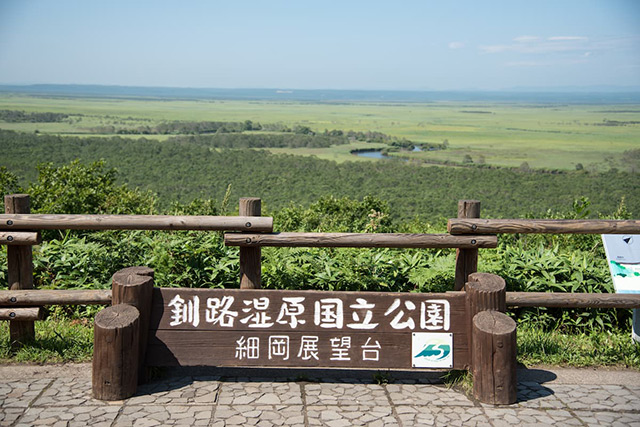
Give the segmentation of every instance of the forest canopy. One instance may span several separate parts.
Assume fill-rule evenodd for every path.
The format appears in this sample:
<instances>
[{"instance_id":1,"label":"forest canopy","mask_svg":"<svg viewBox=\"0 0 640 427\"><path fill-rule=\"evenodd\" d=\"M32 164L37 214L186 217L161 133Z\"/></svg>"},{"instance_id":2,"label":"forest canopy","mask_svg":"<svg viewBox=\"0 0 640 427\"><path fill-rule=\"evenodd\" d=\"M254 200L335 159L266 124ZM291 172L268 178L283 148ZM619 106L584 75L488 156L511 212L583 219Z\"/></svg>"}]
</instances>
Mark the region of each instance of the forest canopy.
<instances>
[{"instance_id":1,"label":"forest canopy","mask_svg":"<svg viewBox=\"0 0 640 427\"><path fill-rule=\"evenodd\" d=\"M518 217L568 209L576 199L587 197L591 200L593 215L614 213L624 197L631 213L640 212L640 175L613 170L603 173L590 173L586 171L551 173L542 171L501 168L496 169L473 167L462 168L416 165L398 160L337 163L312 157L273 154L262 150L211 147L209 141L196 138L162 142L143 139L86 137L81 138L30 134L0 130L0 149L3 153L2 164L23 183L34 180L37 172L33 165L50 162L57 167L78 159L86 164L103 160L108 167L118 169L117 182L157 193L161 205L167 206L172 202L189 202L195 198L222 200L226 189L231 185L231 197L261 197L266 209L274 210L293 205L307 206L324 196L359 198L374 196L389 204L393 220L405 220L417 217L430 220L455 216L458 200L471 198L482 201L482 217Z\"/></svg>"}]
</instances>

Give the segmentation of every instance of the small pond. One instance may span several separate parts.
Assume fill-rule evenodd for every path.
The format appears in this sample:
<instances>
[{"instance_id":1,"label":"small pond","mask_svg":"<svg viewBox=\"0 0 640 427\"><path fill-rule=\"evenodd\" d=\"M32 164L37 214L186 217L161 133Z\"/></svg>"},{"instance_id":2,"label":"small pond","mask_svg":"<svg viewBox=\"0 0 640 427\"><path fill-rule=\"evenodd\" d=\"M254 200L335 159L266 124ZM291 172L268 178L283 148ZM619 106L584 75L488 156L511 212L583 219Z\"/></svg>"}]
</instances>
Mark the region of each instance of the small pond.
<instances>
[{"instance_id":1,"label":"small pond","mask_svg":"<svg viewBox=\"0 0 640 427\"><path fill-rule=\"evenodd\" d=\"M369 158L380 159L390 159L394 158L394 157L383 154L381 150L367 150L363 151L355 151L351 153L356 155L356 156ZM415 146L411 152L418 152L423 151L419 146Z\"/></svg>"},{"instance_id":2,"label":"small pond","mask_svg":"<svg viewBox=\"0 0 640 427\"><path fill-rule=\"evenodd\" d=\"M389 156L385 155L379 150L369 150L365 151L361 151L353 152L356 156L370 158L380 159L389 158Z\"/></svg>"}]
</instances>

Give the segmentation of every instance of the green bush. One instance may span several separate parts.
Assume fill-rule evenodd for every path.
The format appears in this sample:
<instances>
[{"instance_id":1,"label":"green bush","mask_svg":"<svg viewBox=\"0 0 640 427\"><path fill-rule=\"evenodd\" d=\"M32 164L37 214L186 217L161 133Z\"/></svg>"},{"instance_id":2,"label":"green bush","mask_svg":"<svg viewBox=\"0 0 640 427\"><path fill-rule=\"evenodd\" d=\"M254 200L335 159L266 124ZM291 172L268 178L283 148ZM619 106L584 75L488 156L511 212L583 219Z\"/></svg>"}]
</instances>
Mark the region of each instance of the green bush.
<instances>
[{"instance_id":1,"label":"green bush","mask_svg":"<svg viewBox=\"0 0 640 427\"><path fill-rule=\"evenodd\" d=\"M112 274L123 267L145 265L155 269L156 284L165 287L237 287L239 274L238 248L224 246L221 233L190 231L107 231L93 232L71 231L48 231L42 244L34 248L35 285L40 288L109 288ZM263 286L267 288L348 291L441 292L453 289L455 265L455 250L312 248L264 248L262 252ZM497 274L504 278L510 291L545 292L614 292L599 236L503 235L497 249L480 251L479 270ZM230 191L228 187L223 202L207 199L195 199L188 203L174 203L165 211L159 210L157 196L116 184L117 172L99 161L88 165L76 161L64 166L40 165L38 179L27 187L35 212L60 213L166 213L184 215L209 215L226 214ZM444 222L433 225L418 219L400 222L392 222L392 210L385 201L370 196L358 199L326 196L306 207L293 205L273 212L276 231L365 232L443 232ZM512 314L522 323L550 330L577 331L629 328L630 310L567 310L538 308L514 310ZM571 211L563 213L548 212L546 216L552 218L582 218L591 216L589 200L579 198ZM0 168L0 183L2 191L14 191L17 187L17 177ZM0 249L0 286L7 286L6 248ZM623 202L613 217L630 218Z\"/></svg>"}]
</instances>

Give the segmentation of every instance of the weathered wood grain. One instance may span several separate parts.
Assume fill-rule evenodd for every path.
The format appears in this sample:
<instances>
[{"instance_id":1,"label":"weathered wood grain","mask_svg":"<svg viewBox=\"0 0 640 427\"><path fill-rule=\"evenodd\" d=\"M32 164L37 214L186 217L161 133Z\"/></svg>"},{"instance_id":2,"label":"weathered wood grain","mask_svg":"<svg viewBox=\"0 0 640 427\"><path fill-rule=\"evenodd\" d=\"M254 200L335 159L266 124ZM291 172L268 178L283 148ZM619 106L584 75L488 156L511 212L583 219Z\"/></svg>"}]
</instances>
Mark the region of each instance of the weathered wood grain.
<instances>
[{"instance_id":1,"label":"weathered wood grain","mask_svg":"<svg viewBox=\"0 0 640 427\"><path fill-rule=\"evenodd\" d=\"M469 276L469 281L465 284L465 289L467 293L469 304L468 308L470 319L478 313L485 310L494 310L502 312L506 312L506 285L504 279L496 275L487 273L475 272Z\"/></svg>"},{"instance_id":2,"label":"weathered wood grain","mask_svg":"<svg viewBox=\"0 0 640 427\"><path fill-rule=\"evenodd\" d=\"M147 362L153 366L174 365L257 366L344 367L375 367L411 369L412 332L440 332L453 334L454 346L454 365L456 369L468 366L470 359L466 297L464 291L434 294L406 293L299 291L284 291L237 289L201 289L155 288L154 293ZM318 337L320 352L318 359L300 360L265 359L237 360L235 353L237 341L244 336L267 340L271 336L288 336L297 353L303 336ZM349 337L352 344L351 353L361 351L368 338L379 341L384 358L371 364L354 356L350 360L332 361L327 352L331 352L330 339ZM449 304L449 324L422 323L422 316L429 321L427 312L434 303L444 308L443 299ZM324 304L336 304L342 307L340 321L330 325L317 318ZM220 320L216 321L208 310L210 301L220 310L221 302L224 297L231 299L224 311L233 313L233 320L223 325ZM257 327L253 317L259 310L266 327ZM279 318L280 313L295 313L295 322L289 315ZM260 301L262 309L256 310L255 301ZM369 329L358 328L364 323L371 325ZM289 311L282 311L286 302ZM288 305L295 300L299 305ZM179 304L169 306L177 300Z\"/></svg>"},{"instance_id":3,"label":"weathered wood grain","mask_svg":"<svg viewBox=\"0 0 640 427\"><path fill-rule=\"evenodd\" d=\"M41 237L39 233L35 232L20 232L16 231L12 232L0 231L0 245L24 245L29 246L36 245L41 243Z\"/></svg>"},{"instance_id":4,"label":"weathered wood grain","mask_svg":"<svg viewBox=\"0 0 640 427\"><path fill-rule=\"evenodd\" d=\"M477 271L478 255L477 247L473 247L471 248L458 248L456 251L456 260L455 275L454 290L462 290L467 282L469 274L473 273ZM461 200L458 204L458 218L480 218L480 202L476 200Z\"/></svg>"},{"instance_id":5,"label":"weathered wood grain","mask_svg":"<svg viewBox=\"0 0 640 427\"><path fill-rule=\"evenodd\" d=\"M585 293L519 292L506 292L506 305L510 307L546 307L569 308L616 308L625 309L640 308L640 294L617 294L595 293Z\"/></svg>"},{"instance_id":6,"label":"weathered wood grain","mask_svg":"<svg viewBox=\"0 0 640 427\"><path fill-rule=\"evenodd\" d=\"M144 363L147 346L149 324L150 320L154 282L154 270L150 268L142 266L131 267L120 270L112 276L112 303L114 306L120 304L128 304L133 306L138 309L140 329L138 342L139 368L138 366L139 379L138 383L146 383L146 371Z\"/></svg>"},{"instance_id":7,"label":"weathered wood grain","mask_svg":"<svg viewBox=\"0 0 640 427\"><path fill-rule=\"evenodd\" d=\"M240 289L259 289L261 286L261 249L257 247L252 248L240 247ZM261 199L257 198L241 198L239 201L239 215L254 216L259 217L261 214Z\"/></svg>"},{"instance_id":8,"label":"weathered wood grain","mask_svg":"<svg viewBox=\"0 0 640 427\"><path fill-rule=\"evenodd\" d=\"M473 342L472 360L473 388L474 397L484 403L505 405L515 403L517 398L516 359L516 322L504 313L490 310L477 313L473 319L473 330L472 334Z\"/></svg>"},{"instance_id":9,"label":"weathered wood grain","mask_svg":"<svg viewBox=\"0 0 640 427\"><path fill-rule=\"evenodd\" d=\"M640 234L640 220L594 220L530 219L448 219L448 231L453 235L468 234L512 234L517 233L530 234Z\"/></svg>"},{"instance_id":10,"label":"weathered wood grain","mask_svg":"<svg viewBox=\"0 0 640 427\"><path fill-rule=\"evenodd\" d=\"M243 231L270 232L273 228L273 218L269 217L249 216L175 216L153 215L59 215L41 214L20 215L14 214L0 214L0 231L14 230L72 229L93 230L117 230L121 229L136 230L196 230L219 231Z\"/></svg>"},{"instance_id":11,"label":"weathered wood grain","mask_svg":"<svg viewBox=\"0 0 640 427\"><path fill-rule=\"evenodd\" d=\"M94 329L94 350L92 366L92 383L93 395L96 399L105 400L120 400L130 397L135 393L138 381L139 349L139 311L134 307L126 303L105 308L96 315Z\"/></svg>"},{"instance_id":12,"label":"weathered wood grain","mask_svg":"<svg viewBox=\"0 0 640 427\"><path fill-rule=\"evenodd\" d=\"M8 308L1 307L0 310L0 320L23 321L32 321L41 320L43 317L43 311L41 307Z\"/></svg>"},{"instance_id":13,"label":"weathered wood grain","mask_svg":"<svg viewBox=\"0 0 640 427\"><path fill-rule=\"evenodd\" d=\"M411 361L411 333L381 333L369 334L365 332L347 333L325 331L312 334L297 332L282 334L276 334L263 331L244 331L239 333L232 331L183 331L161 330L153 333L150 337L146 362L148 366L229 366L335 368L358 368L423 370L429 368L413 368ZM454 335L453 369L463 369L470 364L470 357L466 335ZM242 337L246 339L250 337L258 338L261 344L259 358L238 360L235 356L239 341ZM268 345L269 336L288 336L290 345L289 358L275 357L269 358ZM331 360L332 350L330 342L331 338L341 338L346 336L351 337L351 347L347 353L350 360ZM298 355L303 335L318 337L318 359L311 357L306 360L302 359L303 354ZM370 337L369 345L379 343L379 360L363 360L363 346Z\"/></svg>"},{"instance_id":14,"label":"weathered wood grain","mask_svg":"<svg viewBox=\"0 0 640 427\"><path fill-rule=\"evenodd\" d=\"M640 308L640 294L577 293L525 292L506 292L506 306L511 307L548 307L571 308L614 308L627 309ZM48 290L34 289L32 290L16 291L0 290L0 306L26 307L31 306L66 305L111 305L111 290Z\"/></svg>"},{"instance_id":15,"label":"weathered wood grain","mask_svg":"<svg viewBox=\"0 0 640 427\"><path fill-rule=\"evenodd\" d=\"M33 306L64 305L107 305L111 303L111 290L53 290L34 289L30 290L0 290L0 306L14 306L18 307Z\"/></svg>"},{"instance_id":16,"label":"weathered wood grain","mask_svg":"<svg viewBox=\"0 0 640 427\"><path fill-rule=\"evenodd\" d=\"M506 312L506 305L505 301L506 287L505 281L500 276L486 273L476 272L469 275L465 288L467 301L467 312L469 319L473 319L476 314L488 310L496 310L502 312ZM473 325L471 321L468 324L469 343L472 353L478 349L474 343L475 336L473 332Z\"/></svg>"},{"instance_id":17,"label":"weathered wood grain","mask_svg":"<svg viewBox=\"0 0 640 427\"><path fill-rule=\"evenodd\" d=\"M8 287L11 290L33 289L33 269L32 246L19 246L7 245ZM35 338L35 327L33 321L10 321L10 333L11 345L13 349L17 349L27 342ZM14 195L5 195L4 201L5 207L6 214L29 214L30 210L30 200L29 195L23 194L16 194ZM22 231L17 226L15 231Z\"/></svg>"},{"instance_id":18,"label":"weathered wood grain","mask_svg":"<svg viewBox=\"0 0 640 427\"><path fill-rule=\"evenodd\" d=\"M497 247L497 236L454 236L447 234L412 234L390 233L306 233L284 232L280 233L265 234L229 233L225 234L225 244L229 246L254 247L266 246L287 247L363 247L414 248L493 248Z\"/></svg>"}]
</instances>

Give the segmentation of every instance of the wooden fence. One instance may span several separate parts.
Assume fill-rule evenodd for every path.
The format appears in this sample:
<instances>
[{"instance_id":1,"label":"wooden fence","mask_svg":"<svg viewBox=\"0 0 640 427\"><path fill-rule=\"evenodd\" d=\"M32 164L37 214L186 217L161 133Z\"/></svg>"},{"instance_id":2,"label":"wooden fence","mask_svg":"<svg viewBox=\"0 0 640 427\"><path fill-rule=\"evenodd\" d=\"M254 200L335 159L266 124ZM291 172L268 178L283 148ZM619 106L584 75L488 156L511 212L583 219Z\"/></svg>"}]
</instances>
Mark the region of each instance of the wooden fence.
<instances>
[{"instance_id":1,"label":"wooden fence","mask_svg":"<svg viewBox=\"0 0 640 427\"><path fill-rule=\"evenodd\" d=\"M478 249L497 247L497 233L625 233L640 233L640 221L566 220L502 220L480 219L480 201L464 200L459 203L457 218L449 220L448 234L338 233L273 233L273 218L261 217L261 201L256 198L240 198L239 216L227 217L193 216L58 215L34 215L29 213L29 195L11 195L5 197L5 214L0 216L0 244L7 245L9 290L0 292L0 320L10 320L11 339L15 347L34 337L33 321L42 317L42 306L57 304L119 304L125 300L115 296L115 290L33 290L33 269L31 246L41 242L40 229L78 229L99 230L120 229L143 230L203 230L234 231L224 235L225 245L240 247L240 289L259 289L261 285L261 246L336 247L445 248L456 248L455 282L453 294L463 292L469 301L469 283L473 282L477 269ZM530 307L559 307L640 308L640 295L502 292L499 302L485 302L482 311L497 308L502 312L507 306ZM516 397L510 395L496 398L495 390L491 393L477 391L477 397L483 401L495 403L509 403ZM472 316L462 322L470 327L465 340L472 341L474 321ZM469 359L463 365L473 367L473 350ZM140 333L146 334L145 319ZM136 355L139 365L146 360ZM131 317L130 313L122 318L127 319Z\"/></svg>"}]
</instances>

